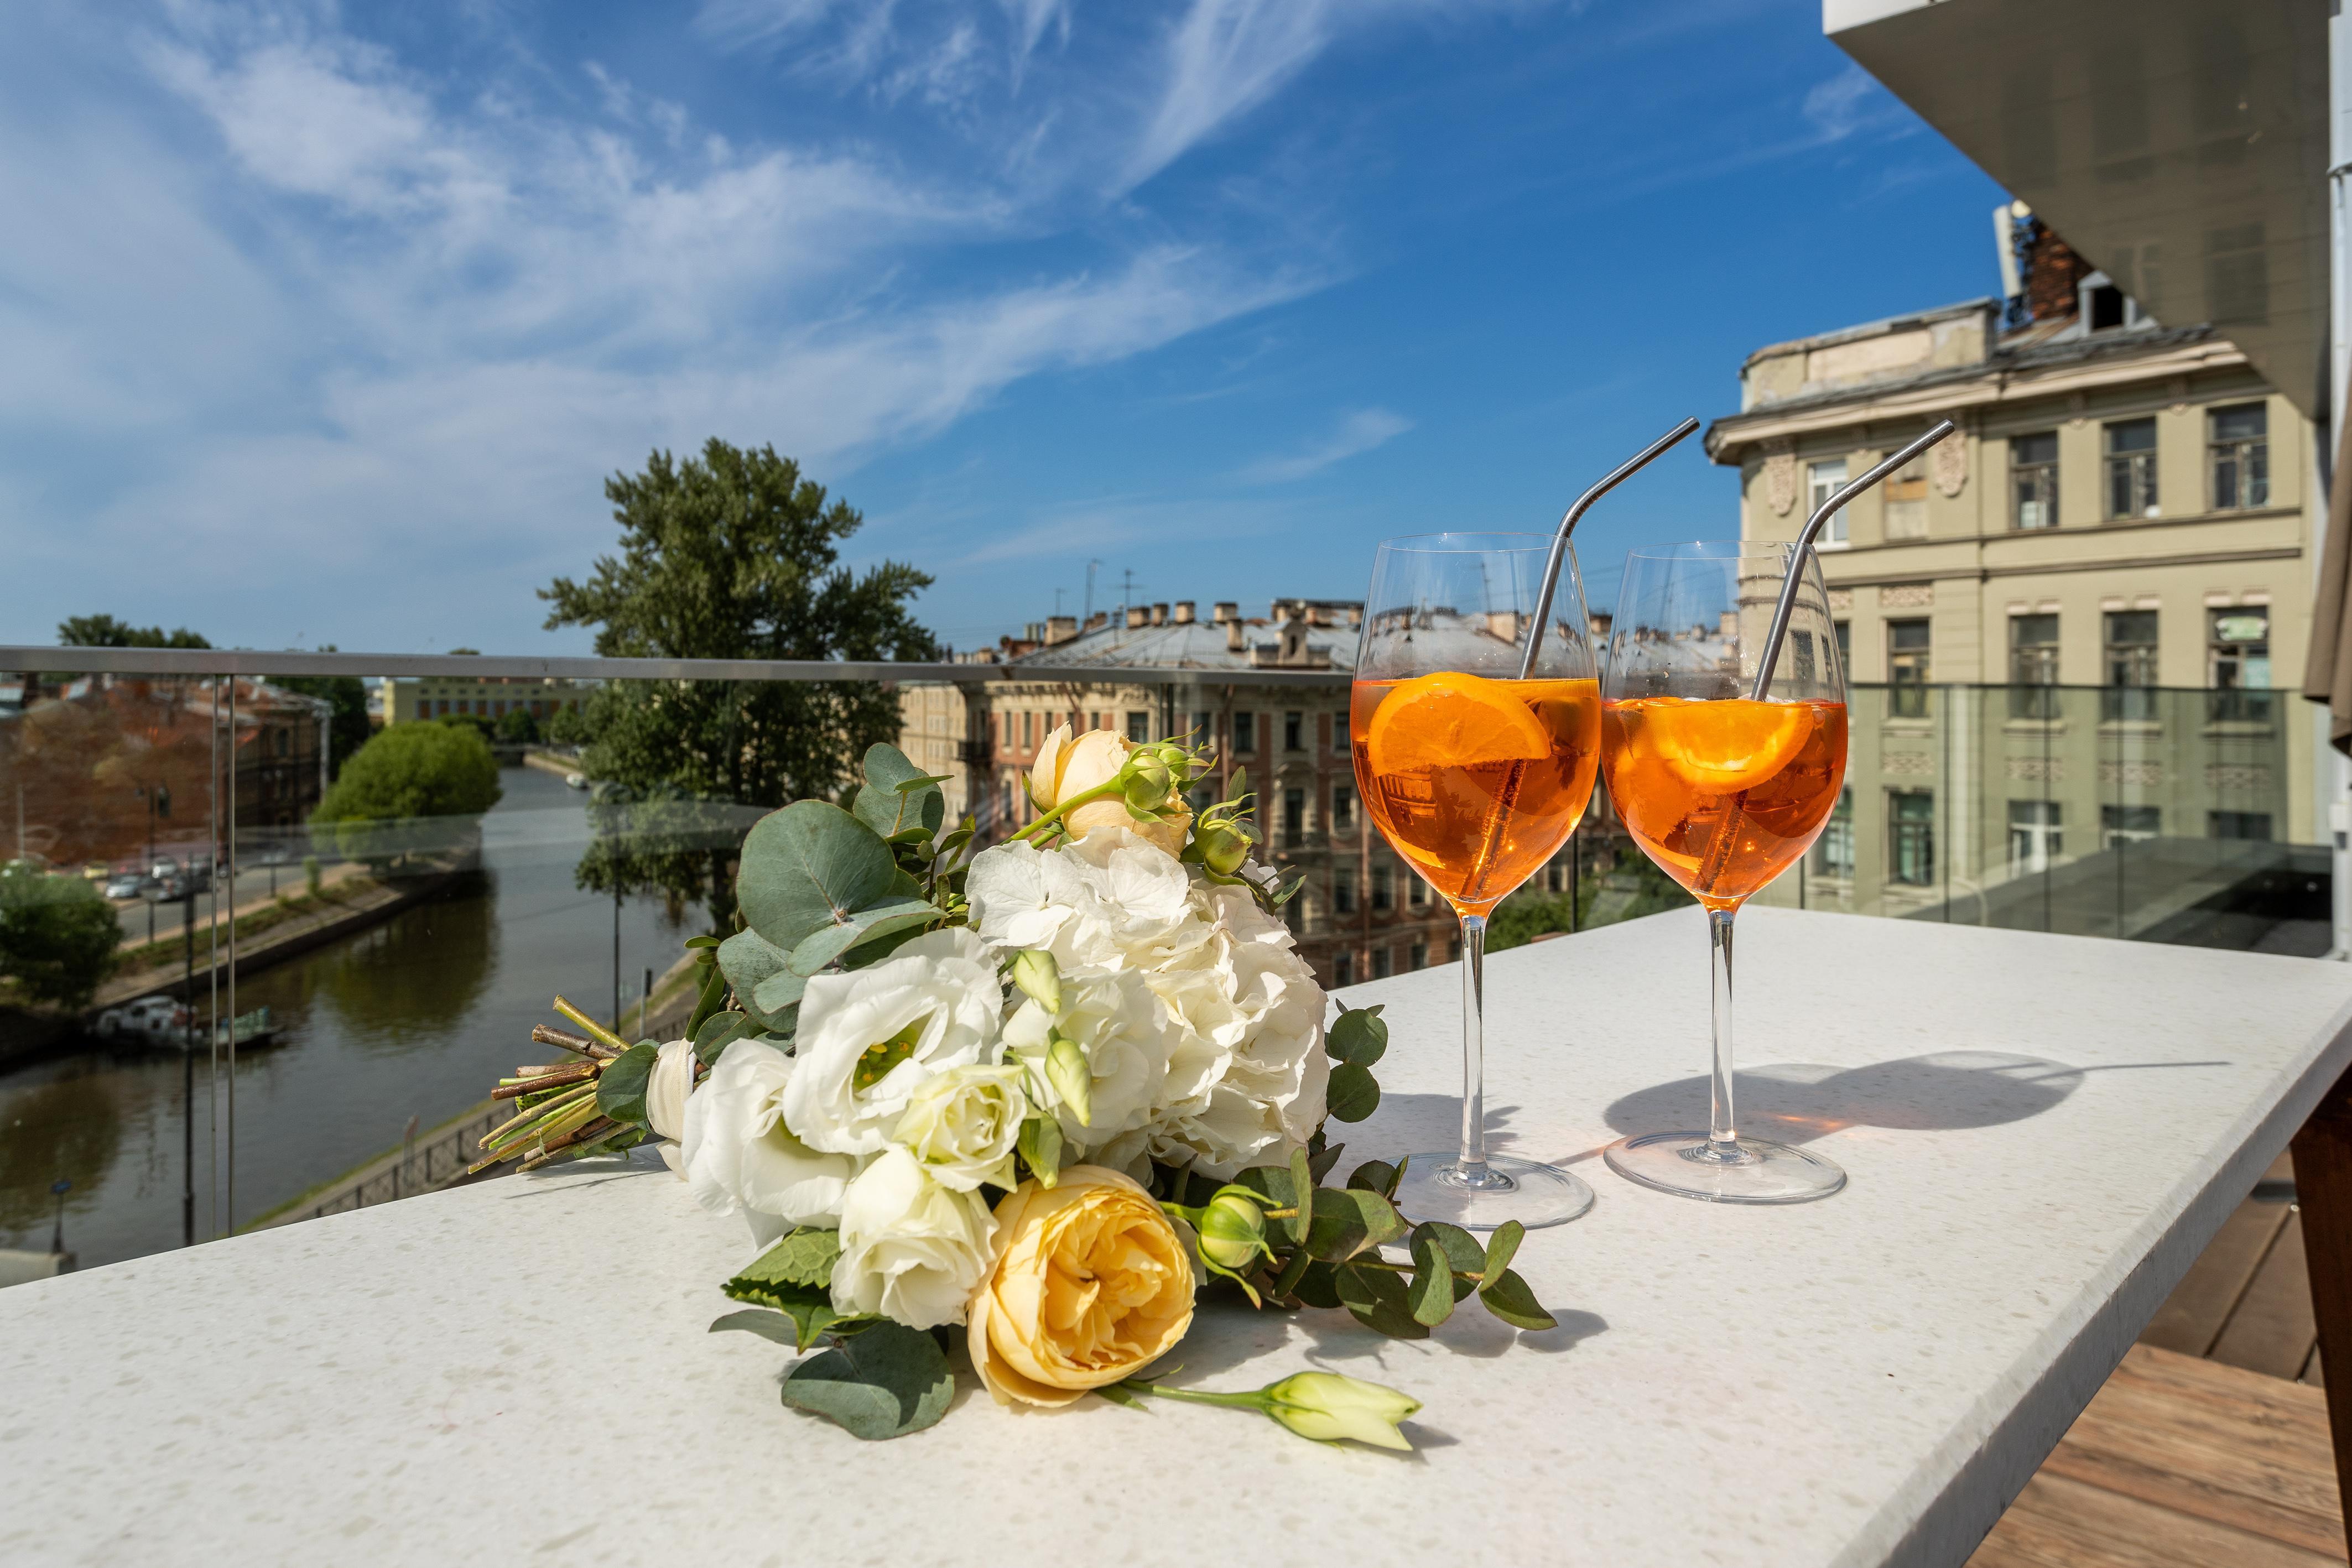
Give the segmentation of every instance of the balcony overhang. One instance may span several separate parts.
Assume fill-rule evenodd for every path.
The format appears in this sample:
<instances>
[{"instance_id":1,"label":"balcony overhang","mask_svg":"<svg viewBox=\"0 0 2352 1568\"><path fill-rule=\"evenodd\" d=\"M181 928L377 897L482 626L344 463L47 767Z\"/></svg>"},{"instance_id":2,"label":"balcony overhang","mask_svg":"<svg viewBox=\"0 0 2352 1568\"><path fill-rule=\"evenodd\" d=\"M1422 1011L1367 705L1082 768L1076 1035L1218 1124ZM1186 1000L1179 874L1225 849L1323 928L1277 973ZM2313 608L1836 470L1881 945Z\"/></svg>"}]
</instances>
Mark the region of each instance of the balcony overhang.
<instances>
[{"instance_id":1,"label":"balcony overhang","mask_svg":"<svg viewBox=\"0 0 2352 1568\"><path fill-rule=\"evenodd\" d=\"M1823 0L1824 31L1836 44L2167 326L2211 323L2306 417L2326 414L2328 232L2326 199L2327 7L2307 0Z\"/></svg>"}]
</instances>

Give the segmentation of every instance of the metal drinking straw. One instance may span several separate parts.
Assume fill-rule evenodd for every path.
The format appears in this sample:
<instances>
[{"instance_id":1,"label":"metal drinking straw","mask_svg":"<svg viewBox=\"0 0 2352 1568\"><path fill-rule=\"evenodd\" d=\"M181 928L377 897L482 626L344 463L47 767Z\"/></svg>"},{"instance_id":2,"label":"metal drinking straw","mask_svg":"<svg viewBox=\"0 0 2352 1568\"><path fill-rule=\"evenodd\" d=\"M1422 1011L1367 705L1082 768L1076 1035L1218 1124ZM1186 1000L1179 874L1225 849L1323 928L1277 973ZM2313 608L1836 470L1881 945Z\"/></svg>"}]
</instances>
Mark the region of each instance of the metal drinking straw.
<instances>
[{"instance_id":1,"label":"metal drinking straw","mask_svg":"<svg viewBox=\"0 0 2352 1568\"><path fill-rule=\"evenodd\" d=\"M1765 700L1777 664L1780 650L1792 616L1805 562L1820 529L1846 503L1956 431L1956 423L1947 419L1834 493L1813 512L1790 552L1788 567L1750 695L1753 700Z\"/></svg>"},{"instance_id":2,"label":"metal drinking straw","mask_svg":"<svg viewBox=\"0 0 2352 1568\"><path fill-rule=\"evenodd\" d=\"M1694 417L1685 420L1594 484L1568 508L1559 525L1549 556L1534 612L1534 619L1518 677L1523 680L1531 678L1560 573L1569 549L1571 535L1581 517L1601 496L1699 428L1700 421Z\"/></svg>"}]
</instances>

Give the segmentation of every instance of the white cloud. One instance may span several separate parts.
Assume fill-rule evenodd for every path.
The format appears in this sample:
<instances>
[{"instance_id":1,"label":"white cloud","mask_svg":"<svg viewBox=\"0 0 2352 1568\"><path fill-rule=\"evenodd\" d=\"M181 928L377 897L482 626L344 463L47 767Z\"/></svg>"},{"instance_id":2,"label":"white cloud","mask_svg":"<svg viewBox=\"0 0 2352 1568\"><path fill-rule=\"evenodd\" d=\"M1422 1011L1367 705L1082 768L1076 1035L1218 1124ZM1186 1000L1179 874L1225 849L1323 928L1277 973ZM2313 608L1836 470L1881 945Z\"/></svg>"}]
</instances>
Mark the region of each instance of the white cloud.
<instances>
[{"instance_id":1,"label":"white cloud","mask_svg":"<svg viewBox=\"0 0 2352 1568\"><path fill-rule=\"evenodd\" d=\"M1289 456L1259 460L1242 470L1237 477L1248 484L1282 484L1294 482L1379 446L1412 429L1412 421L1391 411L1375 407L1347 413L1331 435Z\"/></svg>"}]
</instances>

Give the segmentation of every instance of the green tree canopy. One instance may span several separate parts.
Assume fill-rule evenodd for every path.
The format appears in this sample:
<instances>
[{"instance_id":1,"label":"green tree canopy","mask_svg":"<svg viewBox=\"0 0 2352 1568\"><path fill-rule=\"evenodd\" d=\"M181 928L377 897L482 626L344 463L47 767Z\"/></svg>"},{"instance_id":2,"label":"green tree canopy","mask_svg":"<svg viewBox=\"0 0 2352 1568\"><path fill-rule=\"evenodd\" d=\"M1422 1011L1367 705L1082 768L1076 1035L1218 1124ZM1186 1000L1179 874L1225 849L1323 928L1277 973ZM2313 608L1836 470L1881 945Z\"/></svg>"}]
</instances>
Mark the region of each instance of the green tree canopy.
<instances>
[{"instance_id":1,"label":"green tree canopy","mask_svg":"<svg viewBox=\"0 0 2352 1568\"><path fill-rule=\"evenodd\" d=\"M59 644L66 646L136 648L207 649L212 646L204 636L184 627L166 632L161 626L137 628L109 614L68 617L57 627Z\"/></svg>"},{"instance_id":2,"label":"green tree canopy","mask_svg":"<svg viewBox=\"0 0 2352 1568\"><path fill-rule=\"evenodd\" d=\"M77 876L47 875L26 866L0 870L0 977L13 980L22 994L30 999L78 1007L86 1004L114 965L121 933L116 913L92 883Z\"/></svg>"},{"instance_id":3,"label":"green tree canopy","mask_svg":"<svg viewBox=\"0 0 2352 1568\"><path fill-rule=\"evenodd\" d=\"M767 446L747 452L713 437L698 457L680 463L657 449L641 474L614 476L604 486L622 532L619 553L600 558L587 581L561 578L541 594L551 606L546 627L594 626L599 655L797 660L933 658L937 644L908 612L908 601L932 580L910 565L886 560L857 573L839 562L840 545L862 525L862 516ZM839 791L871 743L895 739L900 721L897 697L875 683L612 681L584 706L585 770L640 802L685 801L767 807ZM659 889L682 898L708 898L716 926L732 911L727 873L741 828L712 828L709 812L672 812L667 820L697 821L693 831L650 832L640 810L635 832L606 836L580 865L580 885L603 891Z\"/></svg>"},{"instance_id":4,"label":"green tree canopy","mask_svg":"<svg viewBox=\"0 0 2352 1568\"><path fill-rule=\"evenodd\" d=\"M476 818L501 799L497 763L486 741L475 729L441 724L412 723L390 726L354 753L310 820L314 831L331 830L336 850L348 858L379 861L433 846L436 839L431 829L393 831L384 825L427 819Z\"/></svg>"}]
</instances>

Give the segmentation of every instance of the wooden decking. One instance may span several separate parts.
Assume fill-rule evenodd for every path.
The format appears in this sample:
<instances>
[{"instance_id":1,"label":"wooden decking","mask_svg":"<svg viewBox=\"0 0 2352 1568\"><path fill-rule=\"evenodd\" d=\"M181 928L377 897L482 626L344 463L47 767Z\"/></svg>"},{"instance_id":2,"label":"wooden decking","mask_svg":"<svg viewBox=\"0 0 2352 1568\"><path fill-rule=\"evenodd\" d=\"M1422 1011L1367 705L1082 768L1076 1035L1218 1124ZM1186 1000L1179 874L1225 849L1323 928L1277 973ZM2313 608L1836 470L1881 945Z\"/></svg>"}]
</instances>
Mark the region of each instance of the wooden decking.
<instances>
[{"instance_id":1,"label":"wooden decking","mask_svg":"<svg viewBox=\"0 0 2352 1568\"><path fill-rule=\"evenodd\" d=\"M2220 1232L2110 1380L1970 1560L1969 1568L2314 1568L2347 1560L2298 1214L2293 1203L2292 1174L2284 1157Z\"/></svg>"}]
</instances>

